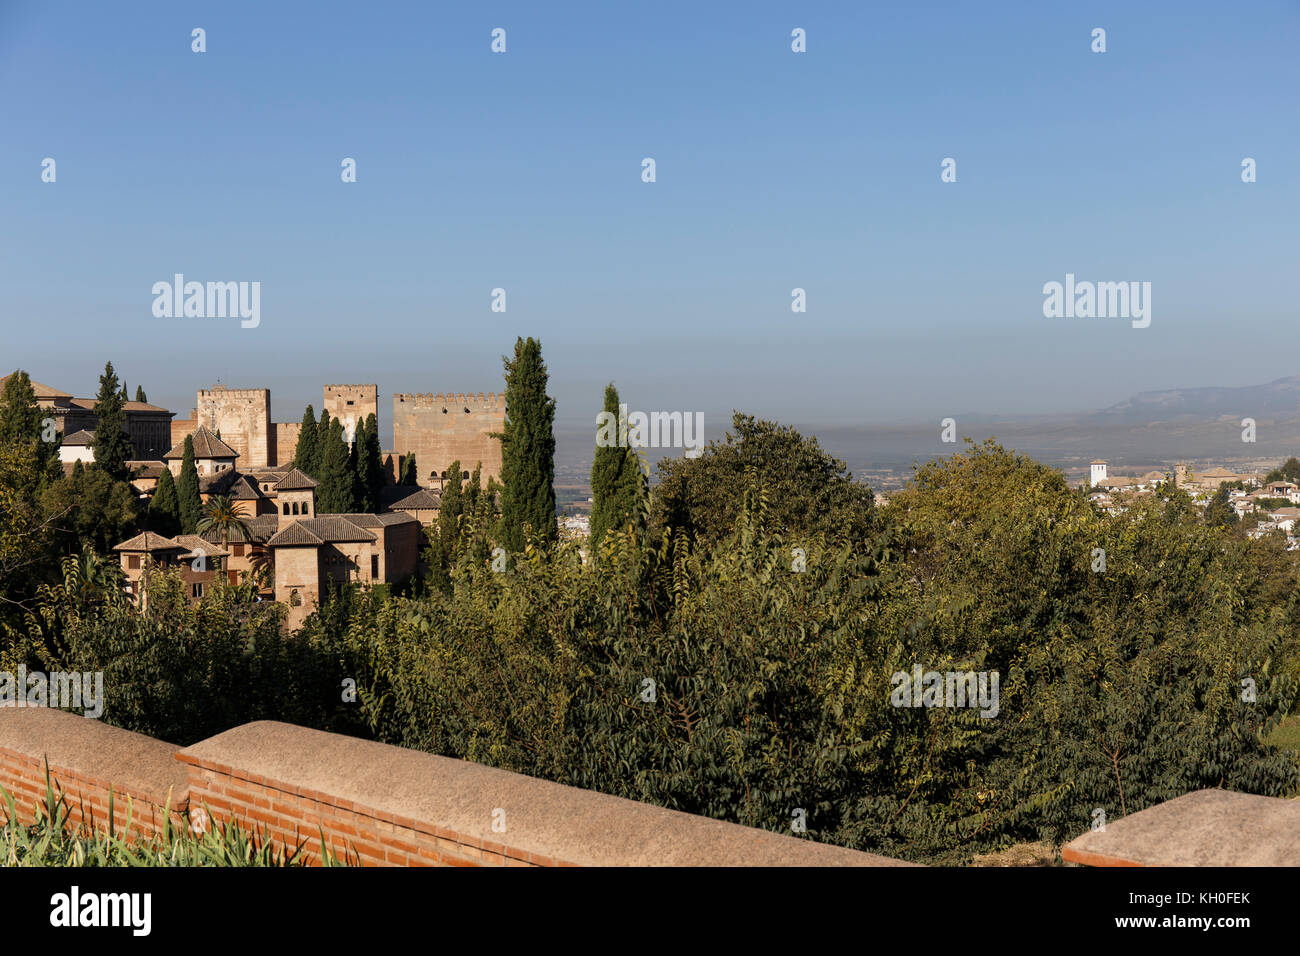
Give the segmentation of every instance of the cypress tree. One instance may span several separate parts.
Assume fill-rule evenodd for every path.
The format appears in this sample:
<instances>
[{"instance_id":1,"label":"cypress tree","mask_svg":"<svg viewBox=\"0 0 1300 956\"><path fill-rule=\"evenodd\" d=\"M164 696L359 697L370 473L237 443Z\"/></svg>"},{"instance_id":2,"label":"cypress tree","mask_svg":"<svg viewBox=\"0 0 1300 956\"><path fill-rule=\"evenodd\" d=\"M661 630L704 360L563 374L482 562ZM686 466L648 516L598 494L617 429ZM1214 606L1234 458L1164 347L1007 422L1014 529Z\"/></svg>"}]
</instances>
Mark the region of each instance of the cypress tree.
<instances>
[{"instance_id":1,"label":"cypress tree","mask_svg":"<svg viewBox=\"0 0 1300 956\"><path fill-rule=\"evenodd\" d=\"M321 452L322 456L317 494L317 505L319 513L349 513L353 507L352 494L352 473L349 467L349 452L343 438L342 424L336 419L329 420L329 433ZM328 420L328 413L324 414L321 421Z\"/></svg>"},{"instance_id":2,"label":"cypress tree","mask_svg":"<svg viewBox=\"0 0 1300 956\"><path fill-rule=\"evenodd\" d=\"M181 533L181 523L178 490L170 469L164 469L149 505L149 521L153 531L169 537Z\"/></svg>"},{"instance_id":3,"label":"cypress tree","mask_svg":"<svg viewBox=\"0 0 1300 956\"><path fill-rule=\"evenodd\" d=\"M553 433L555 401L546 394L548 376L538 340L517 338L514 360L503 358L506 376L506 416L502 443L502 477L503 483L501 536L507 549L518 551L523 549L529 529L545 543L554 542L558 530L553 486L555 441Z\"/></svg>"},{"instance_id":4,"label":"cypress tree","mask_svg":"<svg viewBox=\"0 0 1300 956\"><path fill-rule=\"evenodd\" d=\"M381 493L385 483L385 474L381 444L379 440L377 418L372 412L367 418L365 424L366 440L361 452L361 469L365 498L368 512L378 512L381 500Z\"/></svg>"},{"instance_id":5,"label":"cypress tree","mask_svg":"<svg viewBox=\"0 0 1300 956\"><path fill-rule=\"evenodd\" d=\"M29 376L23 370L16 370L6 381L3 392L0 396L0 444L26 444L39 441L41 436L41 414Z\"/></svg>"},{"instance_id":6,"label":"cypress tree","mask_svg":"<svg viewBox=\"0 0 1300 956\"><path fill-rule=\"evenodd\" d=\"M125 463L130 457L130 444L125 431L124 398L111 362L108 362L100 379L100 388L94 408L97 422L92 447L96 466L116 480L124 480L129 476Z\"/></svg>"},{"instance_id":7,"label":"cypress tree","mask_svg":"<svg viewBox=\"0 0 1300 956\"><path fill-rule=\"evenodd\" d=\"M17 369L6 381L0 400L0 445L17 445L30 451L36 457L39 486L44 487L49 483L61 479L64 474L58 455L60 437L54 426L54 419L39 407L28 373Z\"/></svg>"},{"instance_id":8,"label":"cypress tree","mask_svg":"<svg viewBox=\"0 0 1300 956\"><path fill-rule=\"evenodd\" d=\"M147 403L147 397L141 386L137 386L135 397L135 401L141 403Z\"/></svg>"},{"instance_id":9,"label":"cypress tree","mask_svg":"<svg viewBox=\"0 0 1300 956\"><path fill-rule=\"evenodd\" d=\"M317 449L315 455L315 463L318 473L311 476L318 481L322 480L325 450L328 446L331 435L331 417L327 409L323 409L317 425Z\"/></svg>"},{"instance_id":10,"label":"cypress tree","mask_svg":"<svg viewBox=\"0 0 1300 956\"><path fill-rule=\"evenodd\" d=\"M348 448L348 468L350 483L350 512L365 512L360 460L360 452L364 437L364 421L355 427L352 441L348 443L345 436L345 444Z\"/></svg>"},{"instance_id":11,"label":"cypress tree","mask_svg":"<svg viewBox=\"0 0 1300 956\"><path fill-rule=\"evenodd\" d=\"M635 450L620 443L624 421L620 413L618 392L612 383L605 390L604 414L597 421L597 439L591 475L593 502L590 519L590 540L592 555L596 555L606 533L611 530L621 530L629 525L640 526L642 513L642 474Z\"/></svg>"},{"instance_id":12,"label":"cypress tree","mask_svg":"<svg viewBox=\"0 0 1300 956\"><path fill-rule=\"evenodd\" d=\"M308 404L301 420L300 433L295 447L294 466L309 476L316 479L319 469L320 460L319 451L320 447L318 429L313 406Z\"/></svg>"},{"instance_id":13,"label":"cypress tree","mask_svg":"<svg viewBox=\"0 0 1300 956\"><path fill-rule=\"evenodd\" d=\"M176 485L181 532L187 534L194 534L202 514L202 506L199 482L195 461L193 439L192 435L187 435L184 444L182 464L179 478Z\"/></svg>"},{"instance_id":14,"label":"cypress tree","mask_svg":"<svg viewBox=\"0 0 1300 956\"><path fill-rule=\"evenodd\" d=\"M454 563L460 531L460 521L465 509L462 491L462 475L460 462L456 461L448 467L448 478L442 489L438 520L441 551L448 564Z\"/></svg>"}]
</instances>

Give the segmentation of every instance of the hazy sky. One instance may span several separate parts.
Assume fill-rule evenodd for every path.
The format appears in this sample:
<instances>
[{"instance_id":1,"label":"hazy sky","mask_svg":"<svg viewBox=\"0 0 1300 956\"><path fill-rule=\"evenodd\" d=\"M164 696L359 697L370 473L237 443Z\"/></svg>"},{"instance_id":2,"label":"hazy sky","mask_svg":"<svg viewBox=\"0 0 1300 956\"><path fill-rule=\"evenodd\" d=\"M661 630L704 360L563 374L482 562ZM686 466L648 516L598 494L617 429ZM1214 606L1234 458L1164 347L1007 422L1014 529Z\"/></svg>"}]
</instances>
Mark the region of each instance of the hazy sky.
<instances>
[{"instance_id":1,"label":"hazy sky","mask_svg":"<svg viewBox=\"0 0 1300 956\"><path fill-rule=\"evenodd\" d=\"M395 391L499 390L502 356L520 334L540 337L563 421L593 417L605 381L616 380L631 408L706 411L709 438L732 407L794 422L916 421L965 412L1027 413L1102 407L1145 388L1260 382L1298 372L1300 6L1296 2L1058 3L253 3L56 3L0 0L0 366L87 396L106 358L153 400L186 415L201 385L270 386L276 419L296 420L325 382L379 382L385 419ZM1135 330L1127 319L1044 319L1042 286L1071 272L1083 280L1152 282L1151 327ZM235 319L154 318L152 286L180 271L188 280L261 282L261 326L244 330ZM340 182L342 158L357 159L357 183ZM792 288L806 289L808 312L791 313ZM490 311L492 288L506 289L507 313ZM507 53L490 52L494 27L507 30ZM1258 182L1241 182L1242 158L1256 159ZM957 183L940 182L943 158L956 159ZM191 52L192 28L206 29L207 53ZM791 52L793 28L807 30L807 53ZM657 182L641 182L642 158L656 159ZM1093 27L1105 28L1107 53L1091 52ZM43 158L56 159L57 182L41 182Z\"/></svg>"}]
</instances>

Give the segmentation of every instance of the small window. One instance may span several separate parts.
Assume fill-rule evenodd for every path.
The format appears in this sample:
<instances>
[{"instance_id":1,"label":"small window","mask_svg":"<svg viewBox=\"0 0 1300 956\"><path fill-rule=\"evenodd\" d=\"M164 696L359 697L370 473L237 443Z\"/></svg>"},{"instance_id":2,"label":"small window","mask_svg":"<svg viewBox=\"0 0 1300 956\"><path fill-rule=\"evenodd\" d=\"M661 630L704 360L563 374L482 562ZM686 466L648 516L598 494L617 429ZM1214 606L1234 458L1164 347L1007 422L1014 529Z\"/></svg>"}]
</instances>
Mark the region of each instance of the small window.
<instances>
[{"instance_id":1,"label":"small window","mask_svg":"<svg viewBox=\"0 0 1300 956\"><path fill-rule=\"evenodd\" d=\"M295 501L292 504L292 515L299 515L299 503Z\"/></svg>"},{"instance_id":2,"label":"small window","mask_svg":"<svg viewBox=\"0 0 1300 956\"><path fill-rule=\"evenodd\" d=\"M204 585L200 582L196 582L191 585L191 596L197 599L203 597L204 589Z\"/></svg>"},{"instance_id":3,"label":"small window","mask_svg":"<svg viewBox=\"0 0 1300 956\"><path fill-rule=\"evenodd\" d=\"M379 559L378 555L371 555L371 577L374 579L379 577Z\"/></svg>"},{"instance_id":4,"label":"small window","mask_svg":"<svg viewBox=\"0 0 1300 956\"><path fill-rule=\"evenodd\" d=\"M470 479L470 473L467 471L463 471L462 474L462 478L466 480Z\"/></svg>"},{"instance_id":5,"label":"small window","mask_svg":"<svg viewBox=\"0 0 1300 956\"><path fill-rule=\"evenodd\" d=\"M137 555L133 555L128 557L128 569L136 570L140 568L140 557Z\"/></svg>"},{"instance_id":6,"label":"small window","mask_svg":"<svg viewBox=\"0 0 1300 956\"><path fill-rule=\"evenodd\" d=\"M299 593L296 589L291 592L289 603L291 607L296 607L301 606L302 600Z\"/></svg>"},{"instance_id":7,"label":"small window","mask_svg":"<svg viewBox=\"0 0 1300 956\"><path fill-rule=\"evenodd\" d=\"M288 502L283 503L283 515L290 515L290 507Z\"/></svg>"}]
</instances>

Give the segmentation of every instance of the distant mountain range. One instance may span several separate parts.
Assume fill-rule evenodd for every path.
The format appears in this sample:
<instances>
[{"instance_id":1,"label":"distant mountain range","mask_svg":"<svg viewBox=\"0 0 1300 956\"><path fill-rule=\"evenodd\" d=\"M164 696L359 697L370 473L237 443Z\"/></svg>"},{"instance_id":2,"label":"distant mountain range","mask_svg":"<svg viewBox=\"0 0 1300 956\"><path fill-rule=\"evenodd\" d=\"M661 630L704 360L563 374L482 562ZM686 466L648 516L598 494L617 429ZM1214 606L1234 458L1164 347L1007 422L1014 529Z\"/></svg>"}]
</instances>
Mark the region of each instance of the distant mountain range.
<instances>
[{"instance_id":1,"label":"distant mountain range","mask_svg":"<svg viewBox=\"0 0 1300 956\"><path fill-rule=\"evenodd\" d=\"M1193 418L1207 421L1227 416L1262 418L1291 417L1300 416L1300 376L1289 376L1261 385L1233 387L1203 387L1142 392L1082 420L1099 424L1149 424L1153 422Z\"/></svg>"},{"instance_id":2,"label":"distant mountain range","mask_svg":"<svg viewBox=\"0 0 1300 956\"><path fill-rule=\"evenodd\" d=\"M994 436L1001 444L1063 470L1074 479L1086 473L1090 459L1105 458L1116 472L1160 471L1179 461L1254 470L1269 468L1290 456L1300 456L1300 376L1290 376L1259 385L1235 387L1212 386L1142 392L1100 411L1049 415L995 415L971 413L956 415L959 436L979 440ZM941 442L938 422L885 425L831 425L791 421L805 435L817 435L823 447L846 462L853 473L877 487L897 486L911 471L912 464L951 454L962 446ZM573 496L580 496L590 473L592 449L590 425L557 430L557 481L574 485ZM1243 443L1241 420L1248 417L1257 421L1257 441Z\"/></svg>"}]
</instances>

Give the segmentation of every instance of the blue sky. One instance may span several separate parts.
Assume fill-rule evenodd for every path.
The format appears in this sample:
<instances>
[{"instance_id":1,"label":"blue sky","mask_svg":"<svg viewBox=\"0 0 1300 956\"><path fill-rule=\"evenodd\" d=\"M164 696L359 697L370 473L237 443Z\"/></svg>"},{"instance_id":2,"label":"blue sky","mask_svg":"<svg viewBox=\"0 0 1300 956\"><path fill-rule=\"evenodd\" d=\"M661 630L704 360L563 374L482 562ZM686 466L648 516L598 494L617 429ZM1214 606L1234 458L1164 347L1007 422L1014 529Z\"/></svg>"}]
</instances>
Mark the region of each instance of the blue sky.
<instances>
[{"instance_id":1,"label":"blue sky","mask_svg":"<svg viewBox=\"0 0 1300 956\"><path fill-rule=\"evenodd\" d=\"M796 423L913 422L966 413L1030 413L1102 407L1145 388L1260 382L1296 372L1300 180L1300 4L1268 0L1242 8L1218 3L616 4L58 3L0 0L0 364L77 394L90 394L106 357L154 400L186 415L198 386L270 386L278 420L296 420L325 382L379 382L383 412L396 391L490 391L501 387L500 357L521 333L542 339L562 422L594 417L605 381L616 380L631 408L704 411L709 438L732 407ZM1044 319L1041 286L1070 272L1082 279L1151 281L1153 310L1149 329L1118 319ZM234 319L155 319L151 286L178 271L195 280L262 282L262 325L242 330ZM808 313L791 313L791 288L807 289ZM342 158L357 159L358 183L340 182ZM507 29L507 53L489 51L492 28ZM492 288L507 289L507 313L489 311ZM1107 29L1107 53L1090 52L1092 28ZM957 159L957 183L940 182L942 158ZM207 53L191 53L191 28L207 30ZM807 53L790 52L792 28L807 30ZM1257 160L1258 182L1241 183L1240 161ZM42 158L57 160L57 183L41 183ZM641 182L641 159L656 159L657 183Z\"/></svg>"}]
</instances>

